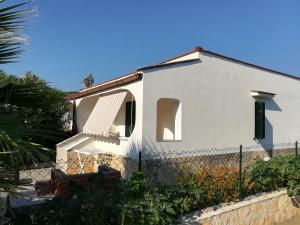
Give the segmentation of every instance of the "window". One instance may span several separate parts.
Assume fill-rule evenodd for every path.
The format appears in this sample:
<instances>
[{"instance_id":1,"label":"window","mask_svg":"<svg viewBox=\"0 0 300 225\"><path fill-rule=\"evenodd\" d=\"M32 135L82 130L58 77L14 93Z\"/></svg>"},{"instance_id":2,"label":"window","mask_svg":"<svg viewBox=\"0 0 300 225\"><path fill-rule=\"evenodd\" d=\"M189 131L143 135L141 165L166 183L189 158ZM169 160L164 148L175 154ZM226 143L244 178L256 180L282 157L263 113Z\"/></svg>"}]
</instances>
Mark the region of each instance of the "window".
<instances>
[{"instance_id":1,"label":"window","mask_svg":"<svg viewBox=\"0 0 300 225\"><path fill-rule=\"evenodd\" d=\"M181 140L181 104L179 100L174 99L162 98L164 99L159 99L157 105L157 128L156 132L157 140L160 141L164 141L164 140L168 141Z\"/></svg>"},{"instance_id":2,"label":"window","mask_svg":"<svg viewBox=\"0 0 300 225\"><path fill-rule=\"evenodd\" d=\"M128 101L130 102L126 102L125 121L125 137L129 137L131 134L133 130L135 125L136 109L136 105L135 101Z\"/></svg>"},{"instance_id":3,"label":"window","mask_svg":"<svg viewBox=\"0 0 300 225\"><path fill-rule=\"evenodd\" d=\"M255 104L255 139L261 139L265 138L265 104L264 102L260 102L256 101Z\"/></svg>"}]
</instances>

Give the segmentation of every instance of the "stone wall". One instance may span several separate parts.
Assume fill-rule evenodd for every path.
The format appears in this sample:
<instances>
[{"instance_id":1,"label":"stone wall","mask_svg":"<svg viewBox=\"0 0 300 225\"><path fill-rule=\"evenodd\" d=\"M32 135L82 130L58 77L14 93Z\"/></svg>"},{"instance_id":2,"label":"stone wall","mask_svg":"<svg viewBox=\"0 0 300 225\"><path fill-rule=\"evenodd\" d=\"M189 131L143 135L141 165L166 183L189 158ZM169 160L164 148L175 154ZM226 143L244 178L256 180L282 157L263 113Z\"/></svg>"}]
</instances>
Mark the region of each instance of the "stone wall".
<instances>
[{"instance_id":1,"label":"stone wall","mask_svg":"<svg viewBox=\"0 0 300 225\"><path fill-rule=\"evenodd\" d=\"M286 190L282 190L266 194L236 203L236 204L221 206L210 207L203 210L199 210L184 217L179 221L179 224L200 225L271 225L280 223L300 214L299 204L296 198L292 197L293 198L288 197Z\"/></svg>"},{"instance_id":2,"label":"stone wall","mask_svg":"<svg viewBox=\"0 0 300 225\"><path fill-rule=\"evenodd\" d=\"M85 154L79 154L81 161L83 165L82 171L81 172L80 164L77 153L73 151L69 151L67 154L67 162L57 163L56 167L63 170L65 173L69 174L90 173L97 172L99 166L108 166L121 172L122 177L125 178L129 177L132 173L138 170L138 160L127 157L122 156L108 153L109 154L102 154L90 155L86 156Z\"/></svg>"},{"instance_id":3,"label":"stone wall","mask_svg":"<svg viewBox=\"0 0 300 225\"><path fill-rule=\"evenodd\" d=\"M142 157L145 155L148 157L142 159L142 170L145 175L152 181L159 183L172 184L176 182L179 178L198 171L206 167L211 168L221 168L225 166L232 169L239 169L240 154L238 149L229 149L226 153L225 149L220 155L220 151L216 154L211 154L209 155L204 151L201 152L196 156L191 153L179 155L179 154L166 153L161 155L149 154L148 155L142 153ZM279 148L281 149L265 150L253 150L245 149L243 153L243 157L242 164L244 169L248 166L256 162L257 159L269 159L273 157L295 155L295 149L291 148ZM161 159L160 156L164 156Z\"/></svg>"},{"instance_id":4,"label":"stone wall","mask_svg":"<svg viewBox=\"0 0 300 225\"><path fill-rule=\"evenodd\" d=\"M185 174L194 172L206 166L214 167L223 166L225 165L231 168L239 168L239 164L240 156L237 148L235 149L233 154L229 149L226 153L220 154L212 154L208 155L203 153L196 156L190 155L172 155L172 153L158 154L153 154L153 155L142 152L142 160L141 164L142 172L152 181L158 183L172 184ZM131 158L109 153L105 154L99 154L86 156L85 154L79 154L83 162L85 158L84 166L81 173L87 173L96 172L98 166L106 165L120 171L123 178L128 178L134 172L138 170L138 159L133 159ZM257 158L261 158L262 159L279 156L294 155L296 150L292 148L280 148L282 149L264 150L259 150L253 151L245 150L243 153L243 168L247 167L249 164L254 163ZM57 164L58 168L63 170L69 174L76 174L80 173L80 165L77 153L71 150L67 154L68 161L61 164Z\"/></svg>"}]
</instances>

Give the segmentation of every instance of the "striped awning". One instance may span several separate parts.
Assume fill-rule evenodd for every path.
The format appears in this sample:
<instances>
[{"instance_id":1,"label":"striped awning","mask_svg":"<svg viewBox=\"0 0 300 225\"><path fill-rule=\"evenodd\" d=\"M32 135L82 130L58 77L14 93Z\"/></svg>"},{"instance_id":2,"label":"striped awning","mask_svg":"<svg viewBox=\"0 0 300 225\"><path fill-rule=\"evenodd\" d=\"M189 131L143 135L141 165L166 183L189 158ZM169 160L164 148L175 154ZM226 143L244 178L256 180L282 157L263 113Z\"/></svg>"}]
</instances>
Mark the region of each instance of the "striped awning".
<instances>
[{"instance_id":1,"label":"striped awning","mask_svg":"<svg viewBox=\"0 0 300 225\"><path fill-rule=\"evenodd\" d=\"M109 131L125 98L127 94L127 92L123 91L124 92L120 92L109 95L99 97L99 98L87 121L83 127L83 133L93 135L109 137Z\"/></svg>"}]
</instances>

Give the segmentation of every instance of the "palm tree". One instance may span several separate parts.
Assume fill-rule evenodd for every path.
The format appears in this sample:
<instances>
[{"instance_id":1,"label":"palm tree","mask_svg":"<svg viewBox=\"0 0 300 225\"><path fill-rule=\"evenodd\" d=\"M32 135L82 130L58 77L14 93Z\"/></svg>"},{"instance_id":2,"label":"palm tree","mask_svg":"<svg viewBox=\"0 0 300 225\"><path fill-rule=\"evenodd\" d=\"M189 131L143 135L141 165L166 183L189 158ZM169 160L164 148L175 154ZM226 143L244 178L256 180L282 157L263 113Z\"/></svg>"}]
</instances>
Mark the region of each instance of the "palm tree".
<instances>
[{"instance_id":1,"label":"palm tree","mask_svg":"<svg viewBox=\"0 0 300 225\"><path fill-rule=\"evenodd\" d=\"M18 187L17 181L14 177L13 169L17 170L21 165L39 160L45 160L45 155L41 152L46 149L39 145L30 141L30 135L32 135L36 132L27 128L23 125L27 122L15 112L20 107L38 107L41 101L40 100L41 96L36 93L36 87L28 85L16 84L15 82L8 80L0 80L0 194L3 192L14 193ZM24 39L22 33L26 20L32 11L24 8L24 7L28 2L18 4L1 8L0 9L0 64L3 64L16 62L16 60L23 51L22 47L24 43ZM4 4L1 0L0 4Z\"/></svg>"},{"instance_id":2,"label":"palm tree","mask_svg":"<svg viewBox=\"0 0 300 225\"><path fill-rule=\"evenodd\" d=\"M24 9L22 7L30 2L25 2L18 4L2 8L0 8L0 64L3 64L15 62L15 60L22 52L21 46L23 45L25 40L22 33L24 26L24 19L33 11ZM1 5L5 2L2 0L0 3Z\"/></svg>"}]
</instances>

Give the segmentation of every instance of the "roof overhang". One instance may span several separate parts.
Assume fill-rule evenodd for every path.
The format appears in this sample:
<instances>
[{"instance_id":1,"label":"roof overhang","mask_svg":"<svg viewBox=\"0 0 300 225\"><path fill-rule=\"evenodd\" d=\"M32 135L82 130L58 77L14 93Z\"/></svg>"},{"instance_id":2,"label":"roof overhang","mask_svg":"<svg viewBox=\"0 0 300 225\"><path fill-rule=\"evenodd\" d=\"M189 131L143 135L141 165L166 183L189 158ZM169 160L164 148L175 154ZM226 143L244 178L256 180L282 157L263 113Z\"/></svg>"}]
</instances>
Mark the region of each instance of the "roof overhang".
<instances>
[{"instance_id":1,"label":"roof overhang","mask_svg":"<svg viewBox=\"0 0 300 225\"><path fill-rule=\"evenodd\" d=\"M91 95L96 93L114 88L120 87L127 84L137 81L141 80L142 78L142 72L137 71L137 72L132 73L125 76L120 77L103 83L98 84L92 87L84 89L77 93L70 95L67 97L69 100L73 100Z\"/></svg>"},{"instance_id":2,"label":"roof overhang","mask_svg":"<svg viewBox=\"0 0 300 225\"><path fill-rule=\"evenodd\" d=\"M250 94L251 96L257 98L273 98L276 94L274 93L262 91L252 90L251 89Z\"/></svg>"},{"instance_id":3,"label":"roof overhang","mask_svg":"<svg viewBox=\"0 0 300 225\"><path fill-rule=\"evenodd\" d=\"M77 93L69 95L67 99L72 100L98 93L99 92L107 90L114 88L134 82L142 79L142 74L143 74L142 70L153 69L185 63L189 63L200 59L200 53L209 55L234 62L266 71L297 80L299 81L300 79L298 76L295 76L270 69L252 64L247 62L229 57L210 51L205 50L201 47L197 47L190 51L183 54L169 59L150 66L142 67L127 75L120 77L114 79L103 83L98 84L92 87L86 88ZM253 93L252 97L274 97L275 94L262 91L255 91L258 93Z\"/></svg>"}]
</instances>

